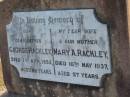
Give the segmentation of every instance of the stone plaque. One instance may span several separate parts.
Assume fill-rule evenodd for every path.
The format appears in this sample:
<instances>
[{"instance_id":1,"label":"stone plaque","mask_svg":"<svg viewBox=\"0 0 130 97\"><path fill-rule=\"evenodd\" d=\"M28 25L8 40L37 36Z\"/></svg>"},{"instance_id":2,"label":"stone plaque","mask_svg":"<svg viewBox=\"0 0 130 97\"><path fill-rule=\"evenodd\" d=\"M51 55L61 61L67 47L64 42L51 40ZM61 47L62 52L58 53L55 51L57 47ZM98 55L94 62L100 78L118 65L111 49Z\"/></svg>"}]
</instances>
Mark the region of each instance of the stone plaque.
<instances>
[{"instance_id":1,"label":"stone plaque","mask_svg":"<svg viewBox=\"0 0 130 97\"><path fill-rule=\"evenodd\" d=\"M12 23L8 24L6 28L8 40L8 48L9 52L10 64L14 66L17 70L21 78L25 78L32 79L50 81L68 83L75 84L92 86L101 87L101 80L104 75L111 73L111 64L110 45L108 28L107 24L101 22L96 18L94 9L78 9L76 10L56 10L46 11L24 12L14 12L13 14Z\"/></svg>"}]
</instances>

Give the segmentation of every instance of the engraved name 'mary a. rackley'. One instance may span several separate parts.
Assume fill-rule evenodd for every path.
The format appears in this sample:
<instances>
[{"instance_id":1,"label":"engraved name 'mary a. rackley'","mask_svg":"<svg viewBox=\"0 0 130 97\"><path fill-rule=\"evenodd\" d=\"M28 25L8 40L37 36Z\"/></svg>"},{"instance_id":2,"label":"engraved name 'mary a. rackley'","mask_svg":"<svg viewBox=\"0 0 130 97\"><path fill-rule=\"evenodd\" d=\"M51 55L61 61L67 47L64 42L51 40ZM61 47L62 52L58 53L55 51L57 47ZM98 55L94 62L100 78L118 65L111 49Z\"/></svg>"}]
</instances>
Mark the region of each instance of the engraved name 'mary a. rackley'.
<instances>
[{"instance_id":1,"label":"engraved name 'mary a. rackley'","mask_svg":"<svg viewBox=\"0 0 130 97\"><path fill-rule=\"evenodd\" d=\"M25 78L41 80L60 82L75 84L93 86L99 87L101 84L101 80L104 75L111 73L111 62L110 47L108 31L107 24L104 24L98 21L96 18L94 9L79 9L77 10L56 10L46 11L24 12L14 12L13 15L12 22L6 27L8 39L8 48L9 52L10 64L14 66L18 70L20 77Z\"/></svg>"}]
</instances>

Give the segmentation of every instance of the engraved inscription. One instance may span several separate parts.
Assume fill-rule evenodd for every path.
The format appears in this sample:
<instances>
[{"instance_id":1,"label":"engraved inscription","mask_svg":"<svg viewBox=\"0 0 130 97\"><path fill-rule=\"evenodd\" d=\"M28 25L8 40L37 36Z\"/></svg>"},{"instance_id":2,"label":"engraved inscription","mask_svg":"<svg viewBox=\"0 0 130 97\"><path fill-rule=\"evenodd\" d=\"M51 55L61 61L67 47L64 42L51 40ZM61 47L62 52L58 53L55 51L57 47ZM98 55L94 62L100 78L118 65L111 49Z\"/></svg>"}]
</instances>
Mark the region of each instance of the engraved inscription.
<instances>
[{"instance_id":1,"label":"engraved inscription","mask_svg":"<svg viewBox=\"0 0 130 97\"><path fill-rule=\"evenodd\" d=\"M7 35L8 39L8 49L9 53L10 63L11 64L16 67L18 71L21 78L28 78L33 79L50 81L67 83L92 86L101 87L101 80L104 75L111 73L111 62L110 47L108 31L107 24L104 24L98 21L94 13L94 9L79 9L77 10L53 10L45 11L23 12L14 12L13 15L12 22L6 26Z\"/></svg>"}]
</instances>

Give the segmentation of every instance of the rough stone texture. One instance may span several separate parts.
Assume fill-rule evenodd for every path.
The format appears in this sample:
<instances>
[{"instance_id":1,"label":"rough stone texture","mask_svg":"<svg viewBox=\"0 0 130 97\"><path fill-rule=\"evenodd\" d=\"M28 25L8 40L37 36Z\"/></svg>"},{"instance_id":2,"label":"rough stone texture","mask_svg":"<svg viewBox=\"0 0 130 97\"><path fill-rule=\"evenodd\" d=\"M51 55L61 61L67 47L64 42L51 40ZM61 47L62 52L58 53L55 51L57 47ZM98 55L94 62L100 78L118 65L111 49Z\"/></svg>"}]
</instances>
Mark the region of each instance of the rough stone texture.
<instances>
[{"instance_id":1,"label":"rough stone texture","mask_svg":"<svg viewBox=\"0 0 130 97\"><path fill-rule=\"evenodd\" d=\"M130 0L127 0L127 4L128 14L128 22L129 34L129 44L130 42Z\"/></svg>"},{"instance_id":2,"label":"rough stone texture","mask_svg":"<svg viewBox=\"0 0 130 97\"><path fill-rule=\"evenodd\" d=\"M21 95L13 93L9 93L5 91L4 93L0 94L0 97L33 97L35 96L30 96L22 95L21 93Z\"/></svg>"},{"instance_id":3,"label":"rough stone texture","mask_svg":"<svg viewBox=\"0 0 130 97\"><path fill-rule=\"evenodd\" d=\"M74 0L6 0L0 4L0 31L1 47L2 59L4 75L5 83L7 87L8 91L21 94L39 97L129 97L130 95L130 67L129 42L127 20L126 4L126 0ZM104 21L110 24L111 42L112 47L113 73L104 80L102 88L98 88L85 86L75 85L65 84L43 81L24 79L19 78L17 71L9 64L9 60L7 44L7 40L5 26L7 24L11 21L11 16L13 11L17 10L28 11L32 10L36 10L63 9L68 8L96 8L97 13L99 18L100 18Z\"/></svg>"}]
</instances>

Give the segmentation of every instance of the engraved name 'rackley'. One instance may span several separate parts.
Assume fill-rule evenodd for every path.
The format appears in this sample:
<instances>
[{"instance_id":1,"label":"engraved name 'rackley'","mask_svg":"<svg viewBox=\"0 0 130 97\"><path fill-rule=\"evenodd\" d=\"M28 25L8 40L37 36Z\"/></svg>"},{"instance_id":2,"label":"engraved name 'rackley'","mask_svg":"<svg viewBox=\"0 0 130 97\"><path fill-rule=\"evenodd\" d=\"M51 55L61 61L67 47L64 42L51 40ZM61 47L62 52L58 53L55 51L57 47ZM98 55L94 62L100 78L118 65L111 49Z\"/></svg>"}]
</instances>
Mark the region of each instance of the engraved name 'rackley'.
<instances>
[{"instance_id":1,"label":"engraved name 'rackley'","mask_svg":"<svg viewBox=\"0 0 130 97\"><path fill-rule=\"evenodd\" d=\"M98 57L102 58L103 57L107 58L107 51L102 51L88 50L84 50L76 49L78 50L70 49L66 50L68 49L56 49L58 48L54 49L49 49L35 48L25 48L13 47L15 48L9 47L9 51L15 53L24 53L39 54L43 54L50 55L48 54L53 55L51 54L55 55L59 55L74 56L80 56L84 57L82 56L87 57Z\"/></svg>"},{"instance_id":2,"label":"engraved name 'rackley'","mask_svg":"<svg viewBox=\"0 0 130 97\"><path fill-rule=\"evenodd\" d=\"M10 64L14 66L18 71L21 78L33 79L38 80L44 80L49 81L75 84L92 86L101 87L101 80L104 75L111 73L111 58L110 51L109 36L108 31L107 24L103 24L97 20L94 13L95 13L93 9L79 9L77 10L56 10L28 12L14 12L12 22L6 27L8 39L8 48L9 52Z\"/></svg>"}]
</instances>

